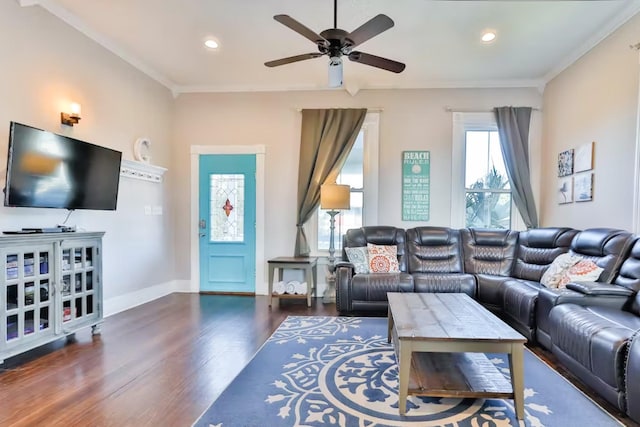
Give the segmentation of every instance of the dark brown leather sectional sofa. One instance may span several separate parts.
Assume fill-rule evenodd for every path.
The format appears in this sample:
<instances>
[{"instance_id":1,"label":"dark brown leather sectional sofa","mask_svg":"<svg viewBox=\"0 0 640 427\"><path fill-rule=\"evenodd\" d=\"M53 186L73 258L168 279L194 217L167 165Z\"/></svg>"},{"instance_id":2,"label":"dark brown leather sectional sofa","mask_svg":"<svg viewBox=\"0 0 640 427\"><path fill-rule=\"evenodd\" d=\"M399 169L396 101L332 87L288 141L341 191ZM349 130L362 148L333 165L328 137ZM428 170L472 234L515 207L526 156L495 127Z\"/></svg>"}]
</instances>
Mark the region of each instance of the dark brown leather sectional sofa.
<instances>
[{"instance_id":1,"label":"dark brown leather sectional sofa","mask_svg":"<svg viewBox=\"0 0 640 427\"><path fill-rule=\"evenodd\" d=\"M640 241L637 236L623 230L604 228L577 230L569 228L540 228L519 232L511 230L456 229L441 227L419 227L406 230L385 225L348 230L343 239L343 247L365 247L368 243L397 246L400 273L354 274L353 264L342 261L336 268L337 308L340 314L349 315L364 313L387 314L386 292L466 292L529 339L530 344L539 345L553 352L560 362L585 383L635 421L640 423L640 295ZM604 270L597 282L568 283L565 289L549 289L540 284L541 277L556 257L567 252L591 260ZM347 259L343 248L343 260Z\"/></svg>"}]
</instances>

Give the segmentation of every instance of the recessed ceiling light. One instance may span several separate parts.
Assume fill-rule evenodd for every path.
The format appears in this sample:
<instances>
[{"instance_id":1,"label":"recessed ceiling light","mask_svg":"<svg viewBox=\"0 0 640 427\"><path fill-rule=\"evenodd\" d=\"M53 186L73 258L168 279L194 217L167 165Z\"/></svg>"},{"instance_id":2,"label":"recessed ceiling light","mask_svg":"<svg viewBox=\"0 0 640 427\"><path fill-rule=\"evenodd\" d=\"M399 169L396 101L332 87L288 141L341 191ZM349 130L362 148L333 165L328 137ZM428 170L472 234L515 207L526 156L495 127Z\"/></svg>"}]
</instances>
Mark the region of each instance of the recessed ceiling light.
<instances>
[{"instance_id":1,"label":"recessed ceiling light","mask_svg":"<svg viewBox=\"0 0 640 427\"><path fill-rule=\"evenodd\" d=\"M215 40L211 39L207 39L204 43L207 48L212 49L216 49L220 46L219 45Z\"/></svg>"},{"instance_id":2,"label":"recessed ceiling light","mask_svg":"<svg viewBox=\"0 0 640 427\"><path fill-rule=\"evenodd\" d=\"M496 37L496 33L493 31L486 31L482 34L481 38L482 42L488 43L494 41Z\"/></svg>"}]
</instances>

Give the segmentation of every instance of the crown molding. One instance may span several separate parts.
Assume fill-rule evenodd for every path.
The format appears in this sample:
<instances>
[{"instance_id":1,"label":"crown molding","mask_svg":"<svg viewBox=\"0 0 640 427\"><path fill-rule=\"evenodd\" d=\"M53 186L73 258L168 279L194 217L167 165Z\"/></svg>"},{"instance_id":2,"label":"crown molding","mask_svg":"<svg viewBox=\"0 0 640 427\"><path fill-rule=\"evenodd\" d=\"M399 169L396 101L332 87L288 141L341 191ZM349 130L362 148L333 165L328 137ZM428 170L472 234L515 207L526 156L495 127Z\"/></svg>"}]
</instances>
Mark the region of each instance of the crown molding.
<instances>
[{"instance_id":1,"label":"crown molding","mask_svg":"<svg viewBox=\"0 0 640 427\"><path fill-rule=\"evenodd\" d=\"M152 67L140 60L134 55L128 52L112 40L101 33L92 29L86 22L76 15L66 9L54 0L18 0L21 6L29 6L38 5L67 24L74 28L103 47L151 78L167 88L176 96L176 93L174 88L175 84L166 76Z\"/></svg>"},{"instance_id":2,"label":"crown molding","mask_svg":"<svg viewBox=\"0 0 640 427\"><path fill-rule=\"evenodd\" d=\"M577 61L610 35L623 25L640 11L640 1L633 0L620 12L604 26L584 43L582 46L569 55L548 73L544 77L545 84L553 79L566 69Z\"/></svg>"},{"instance_id":3,"label":"crown molding","mask_svg":"<svg viewBox=\"0 0 640 427\"><path fill-rule=\"evenodd\" d=\"M356 91L369 90L405 90L428 89L476 89L499 88L535 88L539 90L544 87L546 82L542 79L513 79L511 80L485 80L463 81L425 81L417 84L405 85L363 85L358 87ZM275 85L253 86L221 86L213 85L209 86L205 85L195 86L175 86L175 90L176 94L205 93L266 92L301 91L346 91L351 93L348 81L343 87L337 88L329 88L325 86L309 85Z\"/></svg>"}]
</instances>

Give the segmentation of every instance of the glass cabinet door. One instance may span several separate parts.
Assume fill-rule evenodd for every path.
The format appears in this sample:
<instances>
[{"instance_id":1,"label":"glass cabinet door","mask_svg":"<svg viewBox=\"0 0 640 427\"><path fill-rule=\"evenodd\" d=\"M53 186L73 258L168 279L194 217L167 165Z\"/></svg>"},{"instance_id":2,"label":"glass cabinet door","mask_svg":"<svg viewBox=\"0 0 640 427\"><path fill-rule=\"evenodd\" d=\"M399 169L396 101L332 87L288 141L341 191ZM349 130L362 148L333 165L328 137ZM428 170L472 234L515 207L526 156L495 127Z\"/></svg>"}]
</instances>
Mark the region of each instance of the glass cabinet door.
<instances>
[{"instance_id":1,"label":"glass cabinet door","mask_svg":"<svg viewBox=\"0 0 640 427\"><path fill-rule=\"evenodd\" d=\"M94 321L98 316L98 297L95 283L96 267L94 262L97 258L97 247L95 242L74 241L66 241L61 248L61 311L60 315L63 331L68 324Z\"/></svg>"},{"instance_id":2,"label":"glass cabinet door","mask_svg":"<svg viewBox=\"0 0 640 427\"><path fill-rule=\"evenodd\" d=\"M53 259L53 247L49 245L23 247L18 247L4 250L0 252L0 274L4 274L0 291L4 314L0 324L0 342L5 346L19 345L23 340L37 339L43 335L50 335L54 334L52 317L53 311L53 277L50 270L50 266Z\"/></svg>"}]
</instances>

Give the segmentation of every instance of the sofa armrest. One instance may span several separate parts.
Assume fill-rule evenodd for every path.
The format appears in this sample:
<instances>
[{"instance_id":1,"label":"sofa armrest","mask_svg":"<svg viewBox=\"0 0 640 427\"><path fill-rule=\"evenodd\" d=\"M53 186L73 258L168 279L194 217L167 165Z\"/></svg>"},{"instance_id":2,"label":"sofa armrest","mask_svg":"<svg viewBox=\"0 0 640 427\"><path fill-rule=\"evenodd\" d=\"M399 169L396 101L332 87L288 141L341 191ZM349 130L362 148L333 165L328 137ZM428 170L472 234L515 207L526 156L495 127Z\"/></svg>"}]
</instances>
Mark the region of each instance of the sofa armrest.
<instances>
[{"instance_id":1,"label":"sofa armrest","mask_svg":"<svg viewBox=\"0 0 640 427\"><path fill-rule=\"evenodd\" d=\"M336 307L338 312L342 314L349 314L352 310L351 302L352 300L351 296L352 290L352 279L355 272L355 268L353 264L346 262L340 262L336 265L335 274L336 298Z\"/></svg>"},{"instance_id":2,"label":"sofa armrest","mask_svg":"<svg viewBox=\"0 0 640 427\"><path fill-rule=\"evenodd\" d=\"M619 285L611 284L607 284L600 282L574 282L566 284L566 288L588 296L621 296L628 297L633 295L634 291L628 288Z\"/></svg>"},{"instance_id":3,"label":"sofa armrest","mask_svg":"<svg viewBox=\"0 0 640 427\"><path fill-rule=\"evenodd\" d=\"M626 385L627 413L635 422L640 422L640 388L636 387L640 380L640 333L636 332L630 341L628 350L624 376Z\"/></svg>"},{"instance_id":4,"label":"sofa armrest","mask_svg":"<svg viewBox=\"0 0 640 427\"><path fill-rule=\"evenodd\" d=\"M335 262L335 267L336 269L340 267L347 267L352 269L353 271L355 268L355 266L351 263L348 261L344 261L340 260Z\"/></svg>"},{"instance_id":5,"label":"sofa armrest","mask_svg":"<svg viewBox=\"0 0 640 427\"><path fill-rule=\"evenodd\" d=\"M625 294L589 294L568 288L562 289L540 288L538 295L538 299L536 308L537 338L538 342L548 349L550 349L551 344L548 337L550 336L551 326L549 317L552 309L556 306L562 304L575 304L581 306L596 306L607 307L621 310L628 303L630 296ZM605 285L610 287L614 285Z\"/></svg>"}]
</instances>

